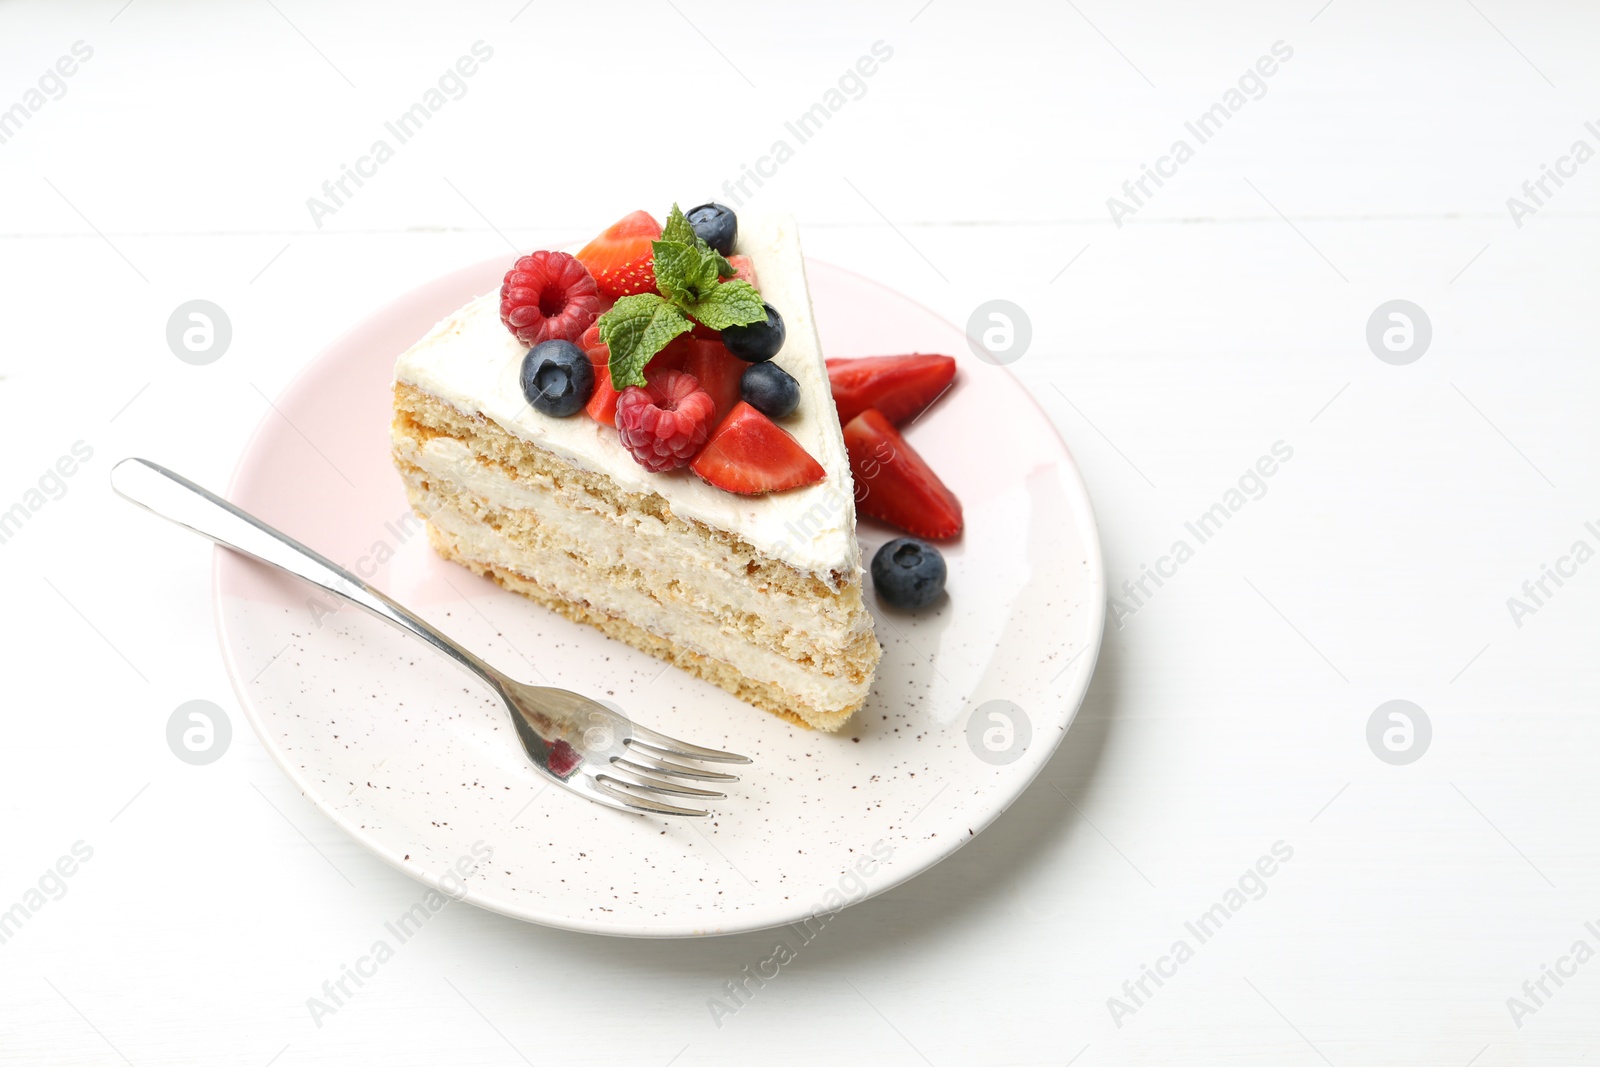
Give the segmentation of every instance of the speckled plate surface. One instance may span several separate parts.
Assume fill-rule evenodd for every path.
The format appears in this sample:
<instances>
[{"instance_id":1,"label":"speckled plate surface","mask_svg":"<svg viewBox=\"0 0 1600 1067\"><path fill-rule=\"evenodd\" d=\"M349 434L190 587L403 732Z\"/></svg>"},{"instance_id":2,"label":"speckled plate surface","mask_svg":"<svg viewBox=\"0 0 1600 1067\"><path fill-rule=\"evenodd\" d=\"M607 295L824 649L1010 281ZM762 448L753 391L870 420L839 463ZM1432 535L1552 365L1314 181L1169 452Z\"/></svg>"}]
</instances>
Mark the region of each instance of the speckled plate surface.
<instances>
[{"instance_id":1,"label":"speckled plate surface","mask_svg":"<svg viewBox=\"0 0 1600 1067\"><path fill-rule=\"evenodd\" d=\"M1090 504L1073 461L1046 417L1007 371L974 358L960 331L912 301L837 267L807 262L824 349L833 357L933 350L958 357L958 384L909 429L908 439L963 499L968 525L962 541L946 547L949 594L937 609L914 617L883 608L868 589L884 654L868 704L839 735L805 732L590 629L567 621L433 556L387 456L391 371L395 356L451 310L500 283L502 258L446 275L383 309L321 354L277 401L241 458L229 495L237 503L359 573L509 673L594 695L667 734L754 757L711 820L659 820L606 810L550 785L527 765L503 711L469 675L406 635L297 581L219 548L215 564L215 607L224 655L241 703L263 744L301 791L349 834L401 871L438 888L460 864L466 901L517 919L602 934L668 937L729 933L789 923L879 894L931 867L993 821L1023 791L1063 738L1085 692L1101 641L1104 595L1101 557ZM865 559L895 532L864 519L858 531Z\"/></svg>"}]
</instances>

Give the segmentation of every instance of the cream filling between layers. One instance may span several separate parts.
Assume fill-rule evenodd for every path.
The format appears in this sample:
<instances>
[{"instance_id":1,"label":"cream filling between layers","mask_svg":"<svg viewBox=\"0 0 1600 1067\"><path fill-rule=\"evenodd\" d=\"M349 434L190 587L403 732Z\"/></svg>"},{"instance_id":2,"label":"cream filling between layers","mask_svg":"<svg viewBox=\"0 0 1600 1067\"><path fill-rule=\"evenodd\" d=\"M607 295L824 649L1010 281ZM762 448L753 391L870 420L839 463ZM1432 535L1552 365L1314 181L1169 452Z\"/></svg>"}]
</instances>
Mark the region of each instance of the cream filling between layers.
<instances>
[{"instance_id":1,"label":"cream filling between layers","mask_svg":"<svg viewBox=\"0 0 1600 1067\"><path fill-rule=\"evenodd\" d=\"M565 548L582 552L592 564L620 564L637 567L655 561L672 560L671 577L688 605L708 614L724 607L760 618L764 626L780 632L777 640L797 653L845 654L861 633L871 628L870 615L858 604L852 605L839 597L796 597L778 588L752 583L742 560L713 539L682 535L655 517L641 512L603 513L574 507L557 500L548 490L527 486L497 467L481 462L467 445L450 437L435 437L419 448L415 437L397 436L394 442L395 455L451 489L472 495L487 508L521 509L531 513ZM533 572L512 558L495 560L543 583L545 572ZM676 635L657 631L659 636L672 638Z\"/></svg>"},{"instance_id":2,"label":"cream filling between layers","mask_svg":"<svg viewBox=\"0 0 1600 1067\"><path fill-rule=\"evenodd\" d=\"M761 496L740 496L709 486L685 470L660 475L643 469L623 447L614 430L584 416L553 418L532 410L522 393L518 376L525 349L500 322L497 291L477 298L447 318L398 359L395 378L442 399L464 412L485 415L509 432L579 467L608 475L626 492L660 494L676 516L732 532L761 553L817 577L833 588L856 580L860 570L852 482L812 311L797 230L792 216L741 216L736 250L752 259L763 297L783 315L787 341L773 361L795 377L802 397L797 413L780 422L825 469L827 478L814 486Z\"/></svg>"},{"instance_id":3,"label":"cream filling between layers","mask_svg":"<svg viewBox=\"0 0 1600 1067\"><path fill-rule=\"evenodd\" d=\"M582 565L559 553L541 553L536 567L530 567L527 551L509 543L498 533L443 505L434 508L427 520L449 535L467 558L512 570L570 599L582 601L607 614L621 617L686 649L727 664L749 678L780 688L805 704L824 710L853 706L863 700L870 684L821 673L817 668L751 644L736 632L729 632L699 612L680 606L661 603L644 593L597 579Z\"/></svg>"}]
</instances>

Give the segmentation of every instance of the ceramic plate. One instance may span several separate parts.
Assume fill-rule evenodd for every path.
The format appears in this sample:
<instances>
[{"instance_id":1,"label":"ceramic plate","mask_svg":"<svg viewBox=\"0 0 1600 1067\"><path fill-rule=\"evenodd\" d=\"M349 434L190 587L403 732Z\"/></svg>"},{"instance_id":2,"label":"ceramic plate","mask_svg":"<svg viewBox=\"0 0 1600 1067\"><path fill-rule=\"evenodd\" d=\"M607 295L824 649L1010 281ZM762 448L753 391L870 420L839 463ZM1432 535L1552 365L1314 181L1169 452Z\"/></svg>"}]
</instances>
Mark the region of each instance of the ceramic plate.
<instances>
[{"instance_id":1,"label":"ceramic plate","mask_svg":"<svg viewBox=\"0 0 1600 1067\"><path fill-rule=\"evenodd\" d=\"M835 266L808 261L816 318L830 356L945 351L959 360L958 382L906 435L964 502L967 526L961 542L947 546L948 594L937 610L910 616L882 607L868 589L884 654L867 706L836 736L801 730L589 628L568 621L434 556L409 509L387 451L393 359L447 313L500 283L503 257L438 278L377 313L321 354L277 400L241 458L229 495L238 504L353 570L510 674L589 694L670 735L754 757L709 820L665 820L607 810L551 785L527 765L505 713L471 677L409 636L296 580L219 548L215 564L215 608L224 655L240 701L262 743L303 794L353 837L399 870L478 906L526 921L605 934L662 937L722 934L790 923L879 894L929 868L986 827L1020 795L1061 741L1084 695L1100 644L1104 610L1103 568L1091 506L1072 458L1044 414L1005 369L975 358L962 332L910 300ZM866 519L858 529L865 560L895 532Z\"/></svg>"}]
</instances>

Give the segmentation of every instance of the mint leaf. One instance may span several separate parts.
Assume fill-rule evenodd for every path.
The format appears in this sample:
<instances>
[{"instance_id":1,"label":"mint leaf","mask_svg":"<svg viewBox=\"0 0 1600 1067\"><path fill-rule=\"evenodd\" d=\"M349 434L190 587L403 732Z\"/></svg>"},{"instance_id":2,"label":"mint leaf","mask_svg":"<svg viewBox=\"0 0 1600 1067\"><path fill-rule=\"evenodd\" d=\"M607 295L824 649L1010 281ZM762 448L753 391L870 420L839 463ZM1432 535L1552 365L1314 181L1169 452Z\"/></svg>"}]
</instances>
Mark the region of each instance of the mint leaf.
<instances>
[{"instance_id":1,"label":"mint leaf","mask_svg":"<svg viewBox=\"0 0 1600 1067\"><path fill-rule=\"evenodd\" d=\"M693 325L680 309L657 294L639 294L622 297L599 321L599 336L610 349L609 368L613 387L618 390L646 384L643 372L652 357L679 335L692 329Z\"/></svg>"},{"instance_id":2,"label":"mint leaf","mask_svg":"<svg viewBox=\"0 0 1600 1067\"><path fill-rule=\"evenodd\" d=\"M653 268L658 289L662 296L676 304L686 299L690 274L698 264L698 251L689 245L661 240L652 241Z\"/></svg>"},{"instance_id":3,"label":"mint leaf","mask_svg":"<svg viewBox=\"0 0 1600 1067\"><path fill-rule=\"evenodd\" d=\"M698 236L678 206L674 204L660 238L652 244L657 286L663 296L686 309L710 295L721 279L733 277L737 272L728 260Z\"/></svg>"},{"instance_id":4,"label":"mint leaf","mask_svg":"<svg viewBox=\"0 0 1600 1067\"><path fill-rule=\"evenodd\" d=\"M657 288L664 297L681 307L686 307L699 301L718 284L721 277L717 254L704 247L661 240L652 242L653 260Z\"/></svg>"},{"instance_id":5,"label":"mint leaf","mask_svg":"<svg viewBox=\"0 0 1600 1067\"><path fill-rule=\"evenodd\" d=\"M702 242L699 252L700 258L692 283L694 292L690 302L701 299L715 290L721 282L721 273L719 262L723 260L719 254L708 249Z\"/></svg>"},{"instance_id":6,"label":"mint leaf","mask_svg":"<svg viewBox=\"0 0 1600 1067\"><path fill-rule=\"evenodd\" d=\"M653 262L657 288L665 298L681 306L699 299L698 283L702 272L702 255L693 245L657 240L652 243Z\"/></svg>"},{"instance_id":7,"label":"mint leaf","mask_svg":"<svg viewBox=\"0 0 1600 1067\"><path fill-rule=\"evenodd\" d=\"M691 225L676 203L674 203L669 214L660 239L666 242L695 246L699 241Z\"/></svg>"},{"instance_id":8,"label":"mint leaf","mask_svg":"<svg viewBox=\"0 0 1600 1067\"><path fill-rule=\"evenodd\" d=\"M756 289L744 280L733 280L714 285L704 297L684 308L690 315L711 329L720 330L737 325L744 325L765 320L765 305Z\"/></svg>"}]
</instances>

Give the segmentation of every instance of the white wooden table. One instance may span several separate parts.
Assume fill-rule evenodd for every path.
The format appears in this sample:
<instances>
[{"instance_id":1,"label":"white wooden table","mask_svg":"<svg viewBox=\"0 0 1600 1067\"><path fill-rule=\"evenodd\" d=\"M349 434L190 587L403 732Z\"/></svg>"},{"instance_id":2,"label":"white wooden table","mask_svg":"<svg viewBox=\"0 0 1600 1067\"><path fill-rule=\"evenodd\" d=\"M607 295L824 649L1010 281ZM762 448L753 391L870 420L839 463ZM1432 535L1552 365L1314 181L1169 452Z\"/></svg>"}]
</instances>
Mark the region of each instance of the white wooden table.
<instances>
[{"instance_id":1,"label":"white wooden table","mask_svg":"<svg viewBox=\"0 0 1600 1067\"><path fill-rule=\"evenodd\" d=\"M1576 541L1600 550L1600 373L1596 367L1600 162L1563 161L1578 140L1600 150L1600 9L1550 2L1186 4L900 3L358 4L15 1L0 12L0 277L3 293L0 593L6 606L0 881L0 1061L21 1064L750 1064L1507 1064L1577 1062L1600 1037L1600 849L1596 849L1600 561L1568 559ZM219 487L271 398L321 346L400 290L511 246L578 236L628 209L724 195L751 168L743 200L799 214L810 253L881 279L959 322L994 297L1025 308L1034 337L1015 366L1074 450L1095 497L1111 585L1129 584L1079 721L1041 779L997 825L935 871L843 915L720 1027L707 1003L772 948L769 933L686 943L629 943L527 927L468 908L449 908L319 1027L306 1006L419 891L321 818L276 772L243 722L214 647L207 546L135 515L106 484L116 458L147 454ZM223 706L236 732L222 760L195 768L168 751L168 716L194 698ZM195 367L168 349L167 317L193 298L223 307L234 332L222 359ZM1432 733L1421 759L1392 765L1368 747L1368 719L1390 699L1423 708ZM1367 344L1368 317L1392 299L1423 309L1432 341L1413 363L1386 363ZM1228 516L1203 542L1187 528L1219 502ZM1275 448L1292 451L1268 479L1249 474ZM387 129L421 103L404 143ZM788 127L821 103L804 143Z\"/></svg>"}]
</instances>

